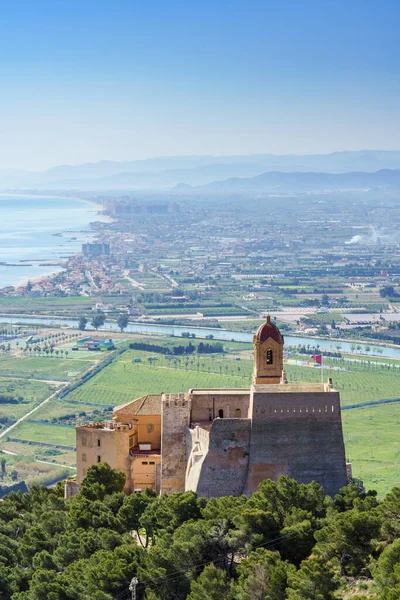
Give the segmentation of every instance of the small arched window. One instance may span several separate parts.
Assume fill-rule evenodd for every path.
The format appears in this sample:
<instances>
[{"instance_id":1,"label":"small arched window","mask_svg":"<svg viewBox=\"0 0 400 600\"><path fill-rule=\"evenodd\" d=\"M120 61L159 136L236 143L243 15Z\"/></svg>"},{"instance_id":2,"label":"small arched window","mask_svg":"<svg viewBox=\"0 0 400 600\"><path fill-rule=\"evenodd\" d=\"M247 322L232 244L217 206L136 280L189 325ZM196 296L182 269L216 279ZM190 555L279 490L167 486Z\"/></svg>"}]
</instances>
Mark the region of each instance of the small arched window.
<instances>
[{"instance_id":1,"label":"small arched window","mask_svg":"<svg viewBox=\"0 0 400 600\"><path fill-rule=\"evenodd\" d=\"M273 351L270 349L268 349L266 353L266 360L268 365L272 365L273 363Z\"/></svg>"},{"instance_id":2,"label":"small arched window","mask_svg":"<svg viewBox=\"0 0 400 600\"><path fill-rule=\"evenodd\" d=\"M223 409L219 409L218 414L219 418L223 418L224 414L223 413Z\"/></svg>"},{"instance_id":3,"label":"small arched window","mask_svg":"<svg viewBox=\"0 0 400 600\"><path fill-rule=\"evenodd\" d=\"M239 408L235 409L235 418L241 418L241 410L242 409Z\"/></svg>"},{"instance_id":4,"label":"small arched window","mask_svg":"<svg viewBox=\"0 0 400 600\"><path fill-rule=\"evenodd\" d=\"M86 462L87 459L86 454L82 454L82 461L85 462Z\"/></svg>"}]
</instances>

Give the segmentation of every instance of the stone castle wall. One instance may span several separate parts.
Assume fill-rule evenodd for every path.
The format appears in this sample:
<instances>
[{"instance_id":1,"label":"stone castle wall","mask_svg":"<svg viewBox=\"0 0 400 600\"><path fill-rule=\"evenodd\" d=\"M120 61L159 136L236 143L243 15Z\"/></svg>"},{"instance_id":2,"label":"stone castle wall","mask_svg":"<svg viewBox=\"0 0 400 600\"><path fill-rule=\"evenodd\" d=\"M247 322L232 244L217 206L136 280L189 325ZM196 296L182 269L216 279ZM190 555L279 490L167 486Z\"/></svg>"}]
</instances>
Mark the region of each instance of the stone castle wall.
<instances>
[{"instance_id":1,"label":"stone castle wall","mask_svg":"<svg viewBox=\"0 0 400 600\"><path fill-rule=\"evenodd\" d=\"M161 401L161 451L162 455L161 478L161 491L168 494L185 491L185 478L187 457L186 450L186 426L190 423L191 400L182 393L177 394L163 394Z\"/></svg>"},{"instance_id":2,"label":"stone castle wall","mask_svg":"<svg viewBox=\"0 0 400 600\"><path fill-rule=\"evenodd\" d=\"M276 393L269 391L265 393L253 390L251 400L253 414L251 432L249 468L245 493L250 494L257 490L258 483L267 478L276 479L281 475L287 475L302 483L308 483L315 480L322 486L327 494L333 495L347 483L345 455L340 408L339 392L304 392L282 393L282 389Z\"/></svg>"},{"instance_id":3,"label":"stone castle wall","mask_svg":"<svg viewBox=\"0 0 400 600\"><path fill-rule=\"evenodd\" d=\"M198 495L208 498L229 495L239 495L243 493L245 486L247 475L250 445L250 435L251 423L249 419L221 419L217 418L212 424L210 431L208 445L208 451L202 460L196 491Z\"/></svg>"},{"instance_id":4,"label":"stone castle wall","mask_svg":"<svg viewBox=\"0 0 400 600\"><path fill-rule=\"evenodd\" d=\"M192 423L197 423L210 422L220 416L220 410L223 418L248 418L249 414L250 394L249 390L229 390L212 389L208 390L191 390L191 419Z\"/></svg>"}]
</instances>

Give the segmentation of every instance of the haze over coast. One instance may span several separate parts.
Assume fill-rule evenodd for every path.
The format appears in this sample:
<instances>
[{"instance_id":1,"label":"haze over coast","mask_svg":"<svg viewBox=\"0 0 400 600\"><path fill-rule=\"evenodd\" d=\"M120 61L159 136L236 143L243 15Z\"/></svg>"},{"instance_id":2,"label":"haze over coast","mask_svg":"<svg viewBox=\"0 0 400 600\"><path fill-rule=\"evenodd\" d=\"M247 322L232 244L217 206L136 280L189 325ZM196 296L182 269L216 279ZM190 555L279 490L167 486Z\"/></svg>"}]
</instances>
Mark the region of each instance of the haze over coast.
<instances>
[{"instance_id":1,"label":"haze over coast","mask_svg":"<svg viewBox=\"0 0 400 600\"><path fill-rule=\"evenodd\" d=\"M82 242L93 235L90 231L89 222L103 219L94 206L82 200L40 195L4 195L0 195L0 208L2 216L0 223L0 269L0 287L20 284L24 281L61 270L62 258L71 256L80 250Z\"/></svg>"}]
</instances>

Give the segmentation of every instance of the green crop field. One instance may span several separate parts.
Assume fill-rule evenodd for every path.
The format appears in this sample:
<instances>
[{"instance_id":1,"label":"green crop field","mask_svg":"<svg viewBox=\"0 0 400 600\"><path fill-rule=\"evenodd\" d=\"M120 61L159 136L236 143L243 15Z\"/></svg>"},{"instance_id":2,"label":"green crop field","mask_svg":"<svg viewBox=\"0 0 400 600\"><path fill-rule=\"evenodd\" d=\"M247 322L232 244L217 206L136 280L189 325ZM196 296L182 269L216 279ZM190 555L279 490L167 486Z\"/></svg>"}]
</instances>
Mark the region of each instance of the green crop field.
<instances>
[{"instance_id":1,"label":"green crop field","mask_svg":"<svg viewBox=\"0 0 400 600\"><path fill-rule=\"evenodd\" d=\"M22 379L2 378L0 376L0 394L12 396L17 398L22 397L24 402L35 401L39 401L43 400L51 394L59 386L57 386L44 382ZM7 406L6 404L0 404L0 407ZM14 405L7 405L10 406L16 406Z\"/></svg>"},{"instance_id":2,"label":"green crop field","mask_svg":"<svg viewBox=\"0 0 400 600\"><path fill-rule=\"evenodd\" d=\"M376 489L381 496L388 492L392 487L400 485L400 404L387 404L385 405L368 407L343 411L342 415L347 458L352 462L353 476L362 479L367 489Z\"/></svg>"},{"instance_id":3,"label":"green crop field","mask_svg":"<svg viewBox=\"0 0 400 600\"><path fill-rule=\"evenodd\" d=\"M178 356L171 360L165 359L163 355L134 350L129 350L119 357L99 374L69 395L68 399L112 405L121 404L146 393L173 392L186 391L192 387L249 387L254 363L247 353L234 353L242 360L234 360L232 356L227 357L223 354ZM342 406L382 399L389 399L399 397L399 373L397 368L369 363L350 362L329 360L324 370L323 376L325 381L332 376L335 388L341 391ZM321 382L321 369L285 364L289 382ZM132 363L133 358L142 358L142 363ZM158 359L152 363L147 362L150 356ZM341 370L333 369L339 364ZM306 355L303 360L310 360Z\"/></svg>"},{"instance_id":4,"label":"green crop field","mask_svg":"<svg viewBox=\"0 0 400 600\"><path fill-rule=\"evenodd\" d=\"M148 393L173 392L186 391L191 388L235 387L244 388L250 385L253 366L253 360L247 344L235 344L228 342L225 346L231 348L230 354L202 354L182 355L167 359L161 354L128 349L97 375L62 399L55 398L9 433L12 438L72 446L76 445L74 427L40 423L68 415L77 415L83 412L90 416L97 410L102 411L101 407L94 406L89 403L101 404L106 408L127 402ZM397 465L400 455L397 439L400 426L400 403L343 411L343 419L347 454L353 464L353 476L362 478L368 488L376 488L381 495L395 484L400 483ZM399 372L395 365L397 361L386 361L394 364L389 365L371 358L360 360L347 360L325 359L324 380L331 376L335 386L341 393L342 406L375 400L399 397ZM21 416L20 407L25 412L51 391L51 385L27 380L4 380L0 379L0 389L8 390L6 386L14 386L14 392L30 400L30 404L0 406L0 417L3 409L9 416L9 409L15 413L14 417ZM71 367L81 369L89 365L90 361L25 357L18 359L2 357L0 361L0 372L4 364L14 361L21 367L27 364L31 377L40 367L55 377L54 373L69 375ZM291 364L285 364L289 382L321 382L321 369ZM33 446L3 440L0 446L27 455L45 458L45 447ZM51 461L73 463L73 453L63 451L59 458L50 456ZM158 340L152 338L145 341L156 344L181 343L180 338ZM291 354L290 359L309 361L309 356ZM142 362L134 363L134 358L140 358Z\"/></svg>"},{"instance_id":5,"label":"green crop field","mask_svg":"<svg viewBox=\"0 0 400 600\"><path fill-rule=\"evenodd\" d=\"M30 416L30 420L37 421L51 421L52 419L56 419L66 415L76 415L77 417L82 413L89 415L96 410L103 410L108 408L108 406L104 404L104 408L68 401L71 396L67 396L62 399L55 397ZM84 423L85 415L82 415L82 421Z\"/></svg>"},{"instance_id":6,"label":"green crop field","mask_svg":"<svg viewBox=\"0 0 400 600\"><path fill-rule=\"evenodd\" d=\"M15 453L16 456L21 456L25 458L34 458L50 462L63 463L70 466L75 466L76 460L75 450L68 450L58 449L37 445L31 445L20 442L6 442L2 439L0 442L0 452L4 450Z\"/></svg>"},{"instance_id":7,"label":"green crop field","mask_svg":"<svg viewBox=\"0 0 400 600\"><path fill-rule=\"evenodd\" d=\"M400 374L398 370L393 368L388 370L378 367L379 368L368 370L357 370L339 371L327 368L324 368L324 380L332 376L334 387L341 392L341 402L342 406L383 399L390 399L400 397L400 388L399 384ZM316 382L321 381L321 373L319 369L303 367L288 364L286 367L289 381L294 382ZM349 365L348 369L354 368Z\"/></svg>"},{"instance_id":8,"label":"green crop field","mask_svg":"<svg viewBox=\"0 0 400 600\"><path fill-rule=\"evenodd\" d=\"M140 355L145 359L153 354L135 351L128 351L81 387L75 390L67 397L71 400L78 400L82 402L93 402L116 406L146 394L165 392L175 392L186 391L192 387L245 387L249 384L246 379L235 374L227 372L224 368L226 363L233 363L233 361L225 361L221 374L217 371L212 373L213 361L207 356L200 356L199 361L199 370L197 370L197 357L188 357L188 365L185 364L185 357L181 358L180 363L163 359L162 355L157 355L157 363L152 364L146 361L138 364L132 362L132 358ZM216 358L214 362L214 370L219 359Z\"/></svg>"},{"instance_id":9,"label":"green crop field","mask_svg":"<svg viewBox=\"0 0 400 600\"><path fill-rule=\"evenodd\" d=\"M23 400L17 404L0 403L0 419L8 419L13 421L19 418L31 410L31 409L53 393L57 388L57 386L42 382L20 379L15 380L7 378L0 379L0 394L8 395L17 398L22 398Z\"/></svg>"},{"instance_id":10,"label":"green crop field","mask_svg":"<svg viewBox=\"0 0 400 600\"><path fill-rule=\"evenodd\" d=\"M81 360L65 359L46 357L26 357L0 356L0 377L5 374L35 379L43 379L61 381L68 381L83 373L94 363L89 360Z\"/></svg>"},{"instance_id":11,"label":"green crop field","mask_svg":"<svg viewBox=\"0 0 400 600\"><path fill-rule=\"evenodd\" d=\"M75 447L75 439L76 441L75 427L51 425L25 421L13 429L10 433L10 437L18 439L31 441L65 445Z\"/></svg>"},{"instance_id":12,"label":"green crop field","mask_svg":"<svg viewBox=\"0 0 400 600\"><path fill-rule=\"evenodd\" d=\"M67 477L75 471L65 466L59 466L40 462L29 456L13 456L5 454L1 457L5 459L5 466L6 472L5 481L10 481L10 472L16 470L18 474L18 480L24 480L28 486L36 484L41 485L47 485Z\"/></svg>"},{"instance_id":13,"label":"green crop field","mask_svg":"<svg viewBox=\"0 0 400 600\"><path fill-rule=\"evenodd\" d=\"M54 297L38 298L30 297L0 298L0 312L5 313L21 314L28 313L34 315L42 314L57 315L63 315L72 317L78 314L90 313L93 306L100 301L116 305L126 303L126 299L113 296L88 297L84 296L71 296L67 297Z\"/></svg>"}]
</instances>

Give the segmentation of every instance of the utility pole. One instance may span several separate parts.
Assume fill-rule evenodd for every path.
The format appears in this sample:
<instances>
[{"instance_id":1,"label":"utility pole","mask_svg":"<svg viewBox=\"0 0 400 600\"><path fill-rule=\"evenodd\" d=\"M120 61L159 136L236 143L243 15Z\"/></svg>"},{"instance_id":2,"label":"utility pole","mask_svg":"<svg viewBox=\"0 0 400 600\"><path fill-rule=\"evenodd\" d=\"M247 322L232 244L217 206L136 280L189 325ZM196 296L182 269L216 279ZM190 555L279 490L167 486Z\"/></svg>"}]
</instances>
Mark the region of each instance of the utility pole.
<instances>
[{"instance_id":1,"label":"utility pole","mask_svg":"<svg viewBox=\"0 0 400 600\"><path fill-rule=\"evenodd\" d=\"M132 600L136 600L136 587L138 583L138 579L137 577L133 577L131 581L129 587L130 592L131 590L131 596Z\"/></svg>"}]
</instances>

